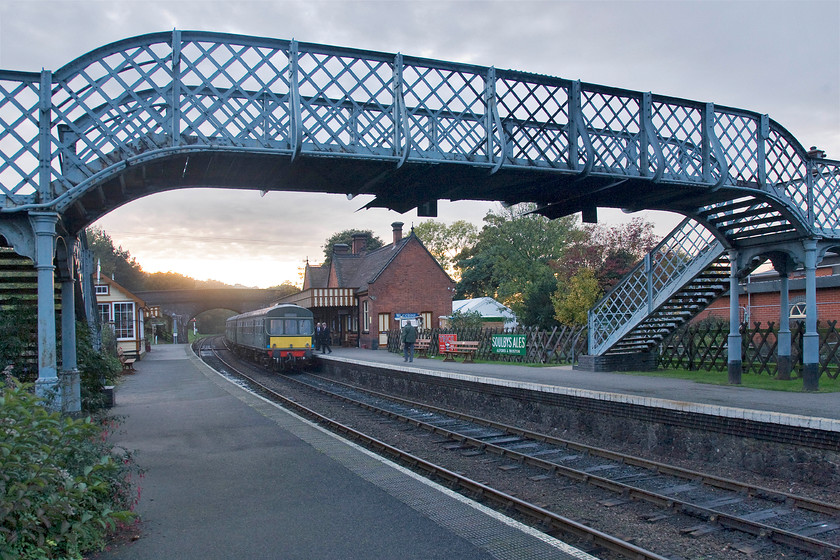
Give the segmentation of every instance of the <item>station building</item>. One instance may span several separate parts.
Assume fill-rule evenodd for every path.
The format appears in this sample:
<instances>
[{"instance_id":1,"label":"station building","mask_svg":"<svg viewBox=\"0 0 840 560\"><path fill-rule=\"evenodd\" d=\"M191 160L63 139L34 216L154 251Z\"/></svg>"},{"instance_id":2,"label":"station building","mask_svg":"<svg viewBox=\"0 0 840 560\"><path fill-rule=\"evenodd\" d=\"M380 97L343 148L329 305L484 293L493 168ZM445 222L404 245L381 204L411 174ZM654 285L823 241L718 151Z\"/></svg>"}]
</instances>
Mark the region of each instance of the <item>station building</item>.
<instances>
[{"instance_id":1,"label":"station building","mask_svg":"<svg viewBox=\"0 0 840 560\"><path fill-rule=\"evenodd\" d=\"M333 249L331 262L327 265L305 265L303 291L283 299L282 303L294 303L313 310L316 322L327 322L332 333L334 344L374 349L386 347L388 331L400 328L400 321L411 320L423 328L438 327L441 318L451 315L455 283L412 230L408 236L403 237L402 222L392 224L393 242L376 250L366 250L367 234L353 235L352 245L336 244Z\"/></svg>"},{"instance_id":2,"label":"station building","mask_svg":"<svg viewBox=\"0 0 840 560\"><path fill-rule=\"evenodd\" d=\"M780 297L781 281L777 272L772 269L765 272L754 273L741 281L739 303L740 321L752 325L757 322L761 323L765 326L772 321L778 328L780 317ZM840 256L829 254L817 268L816 273L818 320L822 323L830 321L840 321ZM789 292L790 318L793 321L805 319L805 274L802 269L789 274ZM729 297L728 293L713 302L693 320L695 322L712 317L725 321L729 321Z\"/></svg>"},{"instance_id":3,"label":"station building","mask_svg":"<svg viewBox=\"0 0 840 560\"><path fill-rule=\"evenodd\" d=\"M100 323L103 329L110 326L115 335L118 348L122 350L125 355L140 359L145 353L146 347L144 318L146 305L143 300L133 294L114 280L106 277L102 277L94 281L94 286Z\"/></svg>"}]
</instances>

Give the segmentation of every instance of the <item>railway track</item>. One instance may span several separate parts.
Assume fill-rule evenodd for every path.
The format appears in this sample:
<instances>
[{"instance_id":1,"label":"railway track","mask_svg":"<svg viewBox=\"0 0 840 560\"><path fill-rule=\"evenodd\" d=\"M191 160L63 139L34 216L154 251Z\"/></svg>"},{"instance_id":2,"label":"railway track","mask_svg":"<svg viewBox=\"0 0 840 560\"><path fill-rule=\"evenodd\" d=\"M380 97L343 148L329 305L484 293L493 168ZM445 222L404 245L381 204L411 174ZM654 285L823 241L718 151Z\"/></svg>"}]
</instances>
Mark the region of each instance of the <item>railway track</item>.
<instances>
[{"instance_id":1,"label":"railway track","mask_svg":"<svg viewBox=\"0 0 840 560\"><path fill-rule=\"evenodd\" d=\"M505 458L513 464L542 469L545 477L560 477L613 493L614 498L598 500L602 507L616 507L635 501L653 505L658 509L647 515L647 522L654 523L675 515L689 516L700 523L685 526L681 532L686 536L697 537L723 530L736 531L750 536L733 544L731 548L750 555L774 545L799 551L803 558L840 558L840 506L710 475L549 436L457 412L374 392L308 374L291 377L285 380L395 421L419 428L443 437L442 447L463 456L480 457L489 454ZM556 531L582 538L623 557L636 558L664 558L618 539L609 541L608 536L532 504L493 490L489 486L400 452L381 441L369 445L382 451L387 446L387 453L477 495L537 520ZM349 435L353 429L333 425L336 430ZM271 391L262 382L252 379L262 390ZM353 433L352 438L362 441L367 437ZM597 537L585 531L596 531Z\"/></svg>"}]
</instances>

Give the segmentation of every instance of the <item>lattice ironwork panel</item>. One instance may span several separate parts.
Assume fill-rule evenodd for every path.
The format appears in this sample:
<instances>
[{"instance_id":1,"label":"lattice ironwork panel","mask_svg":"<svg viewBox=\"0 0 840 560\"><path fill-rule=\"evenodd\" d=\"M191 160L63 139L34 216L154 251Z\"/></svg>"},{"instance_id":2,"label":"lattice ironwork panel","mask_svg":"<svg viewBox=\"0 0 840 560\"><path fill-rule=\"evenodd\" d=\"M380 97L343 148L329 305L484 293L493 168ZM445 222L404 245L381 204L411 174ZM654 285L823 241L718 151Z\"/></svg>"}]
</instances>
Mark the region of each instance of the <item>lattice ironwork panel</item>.
<instances>
[{"instance_id":1,"label":"lattice ironwork panel","mask_svg":"<svg viewBox=\"0 0 840 560\"><path fill-rule=\"evenodd\" d=\"M169 86L172 80L170 63L171 49L167 42L135 45L97 58L88 57L78 60L75 65L64 68L55 74L52 93L54 131L62 158L62 174L55 177L61 189L69 189L80 179L74 175L74 182L69 181L68 172L78 174L85 178L91 176L107 165L134 155L166 145L162 138L167 129L164 114Z\"/></svg>"},{"instance_id":2,"label":"lattice ironwork panel","mask_svg":"<svg viewBox=\"0 0 840 560\"><path fill-rule=\"evenodd\" d=\"M582 90L581 110L586 126L586 132L593 147L595 161L593 162L594 170L636 176L640 175L642 150L639 137L641 129L641 113L640 100L636 97L627 96L604 92Z\"/></svg>"},{"instance_id":3,"label":"lattice ironwork panel","mask_svg":"<svg viewBox=\"0 0 840 560\"><path fill-rule=\"evenodd\" d=\"M15 74L0 73L0 128L3 132L0 136L0 189L3 195L24 202L20 197L33 194L37 191L39 163L39 101L40 81L34 75L31 79Z\"/></svg>"},{"instance_id":4,"label":"lattice ironwork panel","mask_svg":"<svg viewBox=\"0 0 840 560\"><path fill-rule=\"evenodd\" d=\"M504 131L507 153L506 160L519 165L530 165L538 167L555 167L570 168L568 127L569 123L569 95L568 86L554 83L538 83L501 75L497 81L496 88L498 115ZM499 156L498 151L493 154L494 158Z\"/></svg>"},{"instance_id":5,"label":"lattice ironwork panel","mask_svg":"<svg viewBox=\"0 0 840 560\"><path fill-rule=\"evenodd\" d=\"M813 170L814 180L814 222L827 235L837 235L840 230L840 166L836 163L830 163L816 162Z\"/></svg>"},{"instance_id":6,"label":"lattice ironwork panel","mask_svg":"<svg viewBox=\"0 0 840 560\"><path fill-rule=\"evenodd\" d=\"M179 79L176 112L178 119L175 125L176 135L197 138L206 144L224 146L275 146L289 148L289 58L287 42L274 42L264 45L230 42L220 43L209 40L185 40L180 44L177 71Z\"/></svg>"},{"instance_id":7,"label":"lattice ironwork panel","mask_svg":"<svg viewBox=\"0 0 840 560\"><path fill-rule=\"evenodd\" d=\"M312 145L309 149L324 151L360 152L360 148L367 151L384 155L394 155L394 74L393 61L364 59L316 52L300 53L298 64L299 72L298 82L301 100L301 119L303 143Z\"/></svg>"},{"instance_id":8,"label":"lattice ironwork panel","mask_svg":"<svg viewBox=\"0 0 840 560\"><path fill-rule=\"evenodd\" d=\"M804 215L808 215L808 198L807 165L803 154L799 152L791 142L790 138L777 129L771 128L766 144L767 159L766 172L768 184L774 187L777 193L790 201L791 205L799 209Z\"/></svg>"},{"instance_id":9,"label":"lattice ironwork panel","mask_svg":"<svg viewBox=\"0 0 840 560\"><path fill-rule=\"evenodd\" d=\"M735 185L757 188L761 186L759 175L758 146L761 142L757 135L759 124L755 117L731 113L717 113L715 121L715 134L720 141L729 171L730 179Z\"/></svg>"},{"instance_id":10,"label":"lattice ironwork panel","mask_svg":"<svg viewBox=\"0 0 840 560\"><path fill-rule=\"evenodd\" d=\"M652 122L660 141L664 159L664 176L670 179L692 182L703 182L703 131L702 126L703 118L702 111L697 107L654 101L652 107Z\"/></svg>"},{"instance_id":11,"label":"lattice ironwork panel","mask_svg":"<svg viewBox=\"0 0 840 560\"><path fill-rule=\"evenodd\" d=\"M407 114L412 153L414 157L437 159L488 162L486 117L487 109L484 95L485 87L485 76L473 72L453 68L426 66L411 62L402 69L403 92Z\"/></svg>"}]
</instances>

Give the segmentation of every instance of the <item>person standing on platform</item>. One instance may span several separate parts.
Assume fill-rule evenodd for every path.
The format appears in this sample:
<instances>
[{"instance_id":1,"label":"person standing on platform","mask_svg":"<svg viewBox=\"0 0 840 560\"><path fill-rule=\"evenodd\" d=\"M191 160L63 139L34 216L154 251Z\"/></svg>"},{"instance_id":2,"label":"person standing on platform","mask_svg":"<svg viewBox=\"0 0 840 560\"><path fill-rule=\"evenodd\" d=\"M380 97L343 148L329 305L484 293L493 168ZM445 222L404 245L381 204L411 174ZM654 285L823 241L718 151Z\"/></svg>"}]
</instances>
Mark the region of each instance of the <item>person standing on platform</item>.
<instances>
[{"instance_id":1,"label":"person standing on platform","mask_svg":"<svg viewBox=\"0 0 840 560\"><path fill-rule=\"evenodd\" d=\"M322 354L328 353L332 353L331 346L331 332L327 324L328 323L322 323L321 334L321 338L320 343Z\"/></svg>"},{"instance_id":2,"label":"person standing on platform","mask_svg":"<svg viewBox=\"0 0 840 560\"><path fill-rule=\"evenodd\" d=\"M404 361L409 362L413 362L414 352L414 347L417 337L417 333L416 329L412 323L409 321L403 326L400 337L400 341L403 345L404 353Z\"/></svg>"},{"instance_id":3,"label":"person standing on platform","mask_svg":"<svg viewBox=\"0 0 840 560\"><path fill-rule=\"evenodd\" d=\"M320 323L316 323L316 326L313 338L314 346L314 350L315 352L319 351L321 347L322 329L322 323L318 322Z\"/></svg>"}]
</instances>

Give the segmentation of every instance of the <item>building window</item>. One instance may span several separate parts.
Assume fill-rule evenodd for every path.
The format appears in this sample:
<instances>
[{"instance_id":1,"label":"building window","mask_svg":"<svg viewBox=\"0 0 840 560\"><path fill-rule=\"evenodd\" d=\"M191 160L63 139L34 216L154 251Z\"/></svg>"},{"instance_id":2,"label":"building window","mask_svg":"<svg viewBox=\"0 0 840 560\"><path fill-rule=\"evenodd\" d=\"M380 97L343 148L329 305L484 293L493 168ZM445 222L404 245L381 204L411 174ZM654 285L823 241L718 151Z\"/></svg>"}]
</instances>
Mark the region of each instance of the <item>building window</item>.
<instances>
[{"instance_id":1,"label":"building window","mask_svg":"<svg viewBox=\"0 0 840 560\"><path fill-rule=\"evenodd\" d=\"M432 312L428 311L421 312L421 323L420 328L425 329L433 329L432 320Z\"/></svg>"},{"instance_id":2,"label":"building window","mask_svg":"<svg viewBox=\"0 0 840 560\"><path fill-rule=\"evenodd\" d=\"M106 303L99 303L98 306L99 319L101 325L105 325L111 321L111 308L110 304Z\"/></svg>"},{"instance_id":3,"label":"building window","mask_svg":"<svg viewBox=\"0 0 840 560\"><path fill-rule=\"evenodd\" d=\"M95 288L95 294L98 295L109 295L110 292L109 288L111 287L108 285L96 285Z\"/></svg>"},{"instance_id":4,"label":"building window","mask_svg":"<svg viewBox=\"0 0 840 560\"><path fill-rule=\"evenodd\" d=\"M369 332L370 328L369 300L365 300L363 303L363 320L362 318L363 326L363 332Z\"/></svg>"},{"instance_id":5,"label":"building window","mask_svg":"<svg viewBox=\"0 0 840 560\"><path fill-rule=\"evenodd\" d=\"M115 329L115 335L118 340L135 339L134 330L134 302L128 302L126 303L113 303L113 318Z\"/></svg>"},{"instance_id":6,"label":"building window","mask_svg":"<svg viewBox=\"0 0 840 560\"><path fill-rule=\"evenodd\" d=\"M379 332L382 333L388 332L390 329L390 313L378 313L378 322Z\"/></svg>"},{"instance_id":7,"label":"building window","mask_svg":"<svg viewBox=\"0 0 840 560\"><path fill-rule=\"evenodd\" d=\"M802 301L791 304L789 317L792 319L799 319L804 320L806 317L806 302Z\"/></svg>"}]
</instances>

